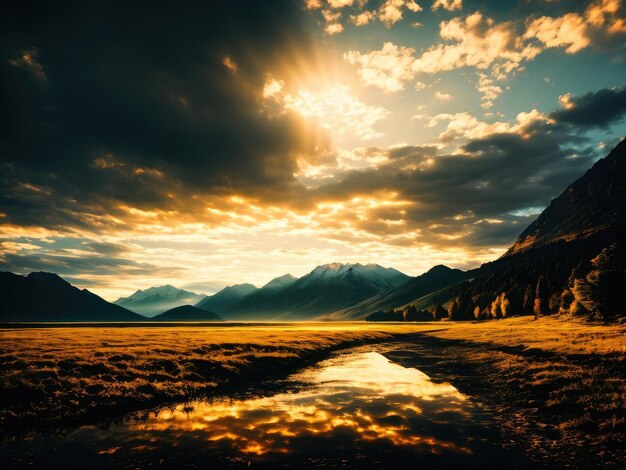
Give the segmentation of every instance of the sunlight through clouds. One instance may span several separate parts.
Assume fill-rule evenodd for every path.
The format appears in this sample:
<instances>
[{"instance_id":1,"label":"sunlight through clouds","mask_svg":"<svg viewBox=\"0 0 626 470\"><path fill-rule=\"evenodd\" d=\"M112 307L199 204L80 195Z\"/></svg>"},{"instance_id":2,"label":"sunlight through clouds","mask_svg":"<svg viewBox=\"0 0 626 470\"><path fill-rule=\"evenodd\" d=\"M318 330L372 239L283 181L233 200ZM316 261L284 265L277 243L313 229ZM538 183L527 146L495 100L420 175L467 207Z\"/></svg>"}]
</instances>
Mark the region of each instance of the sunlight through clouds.
<instances>
[{"instance_id":1,"label":"sunlight through clouds","mask_svg":"<svg viewBox=\"0 0 626 470\"><path fill-rule=\"evenodd\" d=\"M336 137L355 136L363 140L369 140L382 137L382 133L374 129L375 124L389 116L390 112L381 106L369 106L350 94L348 86L337 84L329 84L318 90L307 90L301 89L293 93L284 91L282 82L270 78L264 86L263 97L280 102L285 109L294 111L307 119L312 119Z\"/></svg>"}]
</instances>

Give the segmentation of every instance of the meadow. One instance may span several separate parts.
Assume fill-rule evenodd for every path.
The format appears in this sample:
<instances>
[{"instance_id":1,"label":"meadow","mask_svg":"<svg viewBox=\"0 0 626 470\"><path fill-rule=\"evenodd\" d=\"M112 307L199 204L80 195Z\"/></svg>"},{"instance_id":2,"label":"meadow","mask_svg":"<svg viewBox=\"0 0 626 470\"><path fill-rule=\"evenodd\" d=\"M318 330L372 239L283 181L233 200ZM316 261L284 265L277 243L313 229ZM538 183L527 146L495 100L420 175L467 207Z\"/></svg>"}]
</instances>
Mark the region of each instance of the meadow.
<instances>
[{"instance_id":1,"label":"meadow","mask_svg":"<svg viewBox=\"0 0 626 470\"><path fill-rule=\"evenodd\" d=\"M0 334L0 393L2 397L0 412L0 434L10 435L51 426L66 426L178 400L184 400L248 385L267 378L280 376L322 358L333 350L371 342L388 340L407 329L391 326L382 330L374 325L364 324L347 328L327 325L294 325L281 326L191 326L151 327L81 326L1 329Z\"/></svg>"},{"instance_id":2,"label":"meadow","mask_svg":"<svg viewBox=\"0 0 626 470\"><path fill-rule=\"evenodd\" d=\"M446 322L413 324L316 323L240 326L100 326L20 328L0 328L0 431L4 439L50 428L62 428L120 416L126 412L243 390L268 379L278 378L321 359L335 350L371 343L401 341L414 356L409 362L401 357L391 359L407 366L417 367L438 381L449 382L493 413L511 444L544 461L564 461L574 457L580 462L618 464L624 457L624 437L626 433L626 325L591 325L580 321L524 317L481 323Z\"/></svg>"}]
</instances>

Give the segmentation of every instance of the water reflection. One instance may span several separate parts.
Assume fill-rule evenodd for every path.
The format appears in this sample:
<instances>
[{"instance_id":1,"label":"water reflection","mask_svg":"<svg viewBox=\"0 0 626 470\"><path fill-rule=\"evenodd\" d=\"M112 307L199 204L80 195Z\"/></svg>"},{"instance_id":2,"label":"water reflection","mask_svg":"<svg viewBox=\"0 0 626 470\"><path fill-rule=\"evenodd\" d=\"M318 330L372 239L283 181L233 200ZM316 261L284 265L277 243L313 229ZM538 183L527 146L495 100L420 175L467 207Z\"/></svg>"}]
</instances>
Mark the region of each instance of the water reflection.
<instances>
[{"instance_id":1,"label":"water reflection","mask_svg":"<svg viewBox=\"0 0 626 470\"><path fill-rule=\"evenodd\" d=\"M291 393L282 393L264 398L210 402L195 402L152 413L142 419L132 419L121 425L110 426L106 429L81 428L53 444L56 450L96 455L90 460L94 465L131 467L166 466L243 466L272 467L278 465L289 467L360 468L399 466L406 467L419 463L432 467L476 467L498 463L512 467L512 457L491 443L498 438L482 415L452 385L433 383L426 375L415 369L403 367L374 352L357 352L340 355L292 377L293 381L307 386Z\"/></svg>"}]
</instances>

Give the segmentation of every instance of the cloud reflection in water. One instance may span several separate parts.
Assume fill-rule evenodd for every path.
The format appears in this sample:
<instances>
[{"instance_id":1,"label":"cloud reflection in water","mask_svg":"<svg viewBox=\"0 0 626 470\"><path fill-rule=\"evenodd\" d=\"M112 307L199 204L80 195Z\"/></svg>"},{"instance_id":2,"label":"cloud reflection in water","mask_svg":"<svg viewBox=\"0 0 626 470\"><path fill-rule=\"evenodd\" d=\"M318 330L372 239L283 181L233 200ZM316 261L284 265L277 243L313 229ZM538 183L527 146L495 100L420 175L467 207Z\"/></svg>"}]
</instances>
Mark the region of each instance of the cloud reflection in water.
<instances>
[{"instance_id":1,"label":"cloud reflection in water","mask_svg":"<svg viewBox=\"0 0 626 470\"><path fill-rule=\"evenodd\" d=\"M145 420L130 423L127 430L149 440L156 437L159 442L168 441L174 445L187 446L192 441L206 450L255 459L267 455L272 461L281 454L308 456L340 454L344 451L386 454L404 446L413 454L438 454L453 453L471 455L477 424L466 398L451 385L434 383L429 377L416 369L402 367L373 351L336 357L293 377L295 381L311 384L303 390L293 393L283 393L269 397L237 401L197 402L158 412Z\"/></svg>"},{"instance_id":2,"label":"cloud reflection in water","mask_svg":"<svg viewBox=\"0 0 626 470\"><path fill-rule=\"evenodd\" d=\"M390 361L380 354L357 349L336 356L291 377L284 386L293 391L260 398L193 402L134 416L121 423L102 428L82 427L57 440L35 441L28 443L28 451L47 465L56 459L67 464L69 456L74 463L89 459L91 468L128 467L221 467L225 466L347 468L401 468L419 465L425 468L515 467L511 454L498 446L498 434L490 421L457 390L448 383L436 383L417 369L403 367Z\"/></svg>"}]
</instances>

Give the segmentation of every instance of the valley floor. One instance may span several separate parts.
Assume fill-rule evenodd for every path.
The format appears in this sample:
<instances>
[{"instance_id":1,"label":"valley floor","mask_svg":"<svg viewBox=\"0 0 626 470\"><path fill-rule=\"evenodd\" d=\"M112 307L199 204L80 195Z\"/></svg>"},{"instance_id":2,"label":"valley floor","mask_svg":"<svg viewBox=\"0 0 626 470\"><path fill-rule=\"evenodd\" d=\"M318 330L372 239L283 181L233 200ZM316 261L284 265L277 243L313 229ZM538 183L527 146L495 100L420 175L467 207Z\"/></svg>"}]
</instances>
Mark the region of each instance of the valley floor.
<instances>
[{"instance_id":1,"label":"valley floor","mask_svg":"<svg viewBox=\"0 0 626 470\"><path fill-rule=\"evenodd\" d=\"M406 353L395 352L392 360L421 370L436 380L449 382L493 413L510 443L536 461L585 468L603 465L619 467L623 461L626 430L626 326L591 326L584 323L547 318L536 320L528 317L482 323L376 324L355 323L234 326L111 327L0 328L0 436L9 440L20 434L52 427L67 427L122 415L126 412L194 398L244 389L265 379L283 376L303 366L320 360L334 350L369 343L398 340L406 346Z\"/></svg>"}]
</instances>

